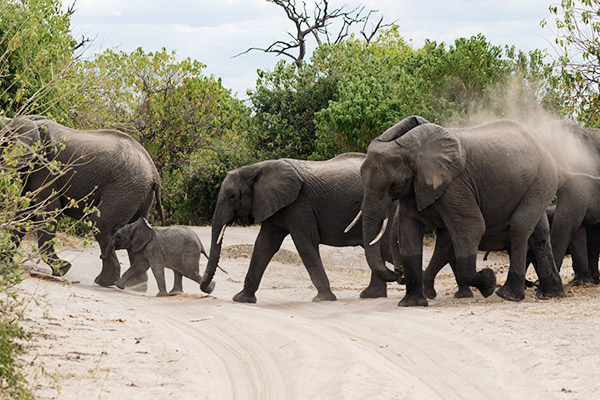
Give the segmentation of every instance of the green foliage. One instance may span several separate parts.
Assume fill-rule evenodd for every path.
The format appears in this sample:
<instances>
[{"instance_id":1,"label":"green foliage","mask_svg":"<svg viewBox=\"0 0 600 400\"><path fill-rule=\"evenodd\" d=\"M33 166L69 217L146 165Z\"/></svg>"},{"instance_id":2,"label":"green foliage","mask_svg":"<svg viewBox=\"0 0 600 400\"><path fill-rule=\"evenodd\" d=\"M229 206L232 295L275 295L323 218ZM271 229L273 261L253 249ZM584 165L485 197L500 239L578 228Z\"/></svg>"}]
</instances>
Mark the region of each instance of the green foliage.
<instances>
[{"instance_id":1,"label":"green foliage","mask_svg":"<svg viewBox=\"0 0 600 400\"><path fill-rule=\"evenodd\" d=\"M556 108L556 99L551 65L544 64L542 52L536 50L527 54L510 47L493 46L482 34L469 38L459 38L450 46L429 41L420 49L414 49L399 35L397 27L392 27L370 43L352 37L340 43L322 45L314 52L310 63L305 64L302 71L281 61L271 73L260 71L256 90L249 93L254 107L257 130L251 133L251 143L259 152L261 158L288 157L326 159L343 152L355 151L364 152L371 140L396 122L409 115L418 114L435 123L467 123L477 114L486 113L488 118L517 117L537 107Z\"/></svg>"},{"instance_id":2,"label":"green foliage","mask_svg":"<svg viewBox=\"0 0 600 400\"><path fill-rule=\"evenodd\" d=\"M3 73L0 82L0 109L10 116L27 112L31 110L59 119L65 115L66 109L64 97L71 88L68 77L73 65L73 54L76 43L70 33L70 17L68 13L61 11L61 2L57 0L0 0L0 69Z\"/></svg>"},{"instance_id":3,"label":"green foliage","mask_svg":"<svg viewBox=\"0 0 600 400\"><path fill-rule=\"evenodd\" d=\"M335 77L325 77L315 76L313 72L309 67L297 70L295 64L288 64L282 61L276 64L274 72L258 71L257 85L256 90L248 92L253 106L255 126L249 134L249 143L258 153L260 159L272 159L286 157L303 159L313 154L316 148L316 128L314 122L315 113L326 107L337 90L337 81Z\"/></svg>"},{"instance_id":4,"label":"green foliage","mask_svg":"<svg viewBox=\"0 0 600 400\"><path fill-rule=\"evenodd\" d=\"M600 127L600 117L597 112L600 107L600 90L598 85L600 81L600 7L599 1L585 0L562 0L559 5L549 5L550 14L555 15L555 25L557 29L557 35L555 42L560 53L558 59L561 75L557 85L560 90L560 98L565 114L576 119L583 125L591 127ZM544 20L541 26L546 26L548 21Z\"/></svg>"},{"instance_id":5,"label":"green foliage","mask_svg":"<svg viewBox=\"0 0 600 400\"><path fill-rule=\"evenodd\" d=\"M164 192L164 206L168 223L199 223L207 221L206 215L212 214L212 209L208 209L210 202L191 203L188 199L190 194L184 191L192 186L205 195L212 196L212 190L222 173L214 173L215 159L219 161L218 169L231 169L239 156L234 151L247 156L247 151L243 147L250 122L250 112L240 101L232 97L230 91L224 88L219 80L202 74L203 65L199 62L189 59L178 61L174 52L168 53L164 48L161 52L147 53L140 48L130 53L108 50L89 61L81 63L79 70L80 79L89 83L71 99L71 116L75 125L81 128L98 128L111 126L129 133L147 149L161 175Z\"/></svg>"}]
</instances>

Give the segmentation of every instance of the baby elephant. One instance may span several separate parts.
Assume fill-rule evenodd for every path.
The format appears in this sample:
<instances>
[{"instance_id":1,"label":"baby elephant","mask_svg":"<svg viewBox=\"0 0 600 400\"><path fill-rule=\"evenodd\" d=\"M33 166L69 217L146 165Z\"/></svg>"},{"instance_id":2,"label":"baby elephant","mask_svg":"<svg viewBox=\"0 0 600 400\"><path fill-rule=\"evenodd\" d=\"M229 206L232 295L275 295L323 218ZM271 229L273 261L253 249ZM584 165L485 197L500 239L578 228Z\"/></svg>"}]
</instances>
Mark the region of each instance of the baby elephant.
<instances>
[{"instance_id":1,"label":"baby elephant","mask_svg":"<svg viewBox=\"0 0 600 400\"><path fill-rule=\"evenodd\" d=\"M162 227L152 227L145 218L141 218L120 228L113 236L107 247L108 255L112 249L128 249L131 262L131 266L114 285L123 290L128 279L151 268L157 282L159 290L157 296L167 296L164 272L165 267L172 269L174 273L174 286L168 295L175 295L183 292L182 283L182 275L200 284L203 276L199 273L200 254L208 258L201 242L197 236L190 228L182 226ZM211 286L210 293L214 289L214 285Z\"/></svg>"}]
</instances>

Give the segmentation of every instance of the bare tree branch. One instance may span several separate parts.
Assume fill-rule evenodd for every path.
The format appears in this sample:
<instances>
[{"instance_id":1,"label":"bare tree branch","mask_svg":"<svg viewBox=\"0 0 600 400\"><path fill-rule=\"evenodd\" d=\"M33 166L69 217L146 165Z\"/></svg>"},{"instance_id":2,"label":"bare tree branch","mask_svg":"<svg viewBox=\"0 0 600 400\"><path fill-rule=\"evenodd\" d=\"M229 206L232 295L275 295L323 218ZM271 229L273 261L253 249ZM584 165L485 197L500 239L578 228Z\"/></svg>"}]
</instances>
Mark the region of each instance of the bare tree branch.
<instances>
[{"instance_id":1,"label":"bare tree branch","mask_svg":"<svg viewBox=\"0 0 600 400\"><path fill-rule=\"evenodd\" d=\"M287 32L290 37L289 41L277 40L266 48L258 47L252 47L232 57L236 57L254 50L281 55L291 58L300 70L307 54L307 37L312 36L319 47L323 42L337 44L349 37L351 28L357 24L364 24L360 32L368 43L373 39L381 28L394 24L383 24L383 15L377 24L373 25L370 32L366 33L367 24L372 14L378 11L371 10L365 16L365 6L360 6L347 10L345 5L331 10L329 0L316 0L311 16L308 11L306 2L302 0L302 6L298 7L295 0L266 0L284 9L288 19L295 25L295 32ZM340 23L341 25L335 36L330 31L334 22Z\"/></svg>"}]
</instances>

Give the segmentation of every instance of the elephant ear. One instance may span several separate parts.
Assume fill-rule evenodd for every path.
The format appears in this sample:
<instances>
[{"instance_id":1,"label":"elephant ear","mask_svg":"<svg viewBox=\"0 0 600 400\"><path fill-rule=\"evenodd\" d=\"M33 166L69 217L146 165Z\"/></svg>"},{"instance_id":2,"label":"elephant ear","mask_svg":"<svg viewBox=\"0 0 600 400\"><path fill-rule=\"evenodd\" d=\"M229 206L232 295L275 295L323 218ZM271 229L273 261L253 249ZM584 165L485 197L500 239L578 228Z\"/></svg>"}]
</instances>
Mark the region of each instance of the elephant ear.
<instances>
[{"instance_id":1,"label":"elephant ear","mask_svg":"<svg viewBox=\"0 0 600 400\"><path fill-rule=\"evenodd\" d=\"M297 197L303 184L303 180L295 168L287 160L269 160L261 162L253 183L253 214L255 222L259 223L270 217L279 210L291 204Z\"/></svg>"},{"instance_id":2,"label":"elephant ear","mask_svg":"<svg viewBox=\"0 0 600 400\"><path fill-rule=\"evenodd\" d=\"M418 210L421 211L430 205L439 198L450 183L464 171L466 159L465 151L457 137L442 127L430 123L413 129L405 136L407 140L412 135L418 144L418 152L416 160L416 172L414 180L414 187Z\"/></svg>"},{"instance_id":3,"label":"elephant ear","mask_svg":"<svg viewBox=\"0 0 600 400\"><path fill-rule=\"evenodd\" d=\"M429 123L427 120L419 116L411 116L404 119L385 131L385 132L375 139L384 142L388 142L396 139L402 136L414 128L421 125Z\"/></svg>"},{"instance_id":4,"label":"elephant ear","mask_svg":"<svg viewBox=\"0 0 600 400\"><path fill-rule=\"evenodd\" d=\"M149 222L145 218L141 218L135 223L136 225L135 229L133 232L133 237L131 241L131 250L134 252L139 252L149 243L152 238L153 234L153 229Z\"/></svg>"}]
</instances>

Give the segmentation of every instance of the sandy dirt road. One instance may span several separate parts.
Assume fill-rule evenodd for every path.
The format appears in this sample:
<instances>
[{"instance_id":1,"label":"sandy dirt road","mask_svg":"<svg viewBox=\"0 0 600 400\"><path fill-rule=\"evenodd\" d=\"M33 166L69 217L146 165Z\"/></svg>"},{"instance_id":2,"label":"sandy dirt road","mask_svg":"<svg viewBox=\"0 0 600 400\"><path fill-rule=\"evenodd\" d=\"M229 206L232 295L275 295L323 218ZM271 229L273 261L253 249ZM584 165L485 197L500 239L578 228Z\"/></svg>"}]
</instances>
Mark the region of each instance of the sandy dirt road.
<instances>
[{"instance_id":1,"label":"sandy dirt road","mask_svg":"<svg viewBox=\"0 0 600 400\"><path fill-rule=\"evenodd\" d=\"M397 308L405 290L397 284L389 284L388 298L363 300L357 295L368 282L368 270L361 248L320 248L337 302L311 303L316 292L289 239L268 267L254 305L234 303L230 298L241 290L257 228L230 228L225 236L222 265L230 274L217 271L215 292L206 297L194 282L184 279L185 295L158 299L155 281L151 275L147 294L95 286L92 281L101 269L97 245L85 248L68 243L60 255L74 264L67 276L72 285L32 277L21 283L22 290L43 300L28 304L25 326L35 333L26 357L35 393L42 399L502 399L600 399L600 386L597 376L600 365L600 287L570 288L565 299L537 301L530 288L523 303L509 303L494 295L484 300L478 292L473 299L454 299L455 284L452 276L444 269L437 282L438 296L427 308ZM505 280L507 259L498 253L487 262L497 270L499 283ZM194 229L207 248L210 243L210 227L199 227ZM125 253L118 251L124 269L129 265ZM565 283L572 269L563 267Z\"/></svg>"}]
</instances>

